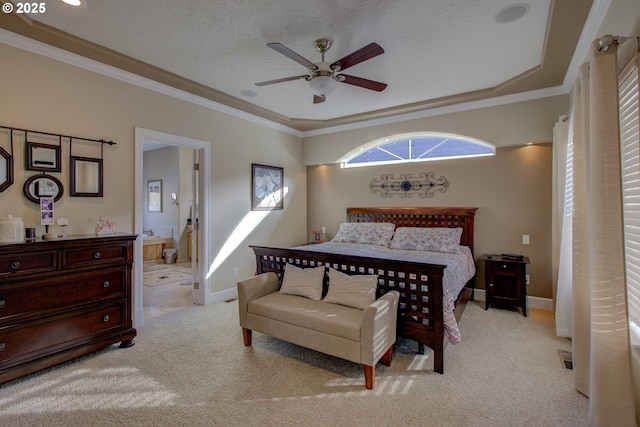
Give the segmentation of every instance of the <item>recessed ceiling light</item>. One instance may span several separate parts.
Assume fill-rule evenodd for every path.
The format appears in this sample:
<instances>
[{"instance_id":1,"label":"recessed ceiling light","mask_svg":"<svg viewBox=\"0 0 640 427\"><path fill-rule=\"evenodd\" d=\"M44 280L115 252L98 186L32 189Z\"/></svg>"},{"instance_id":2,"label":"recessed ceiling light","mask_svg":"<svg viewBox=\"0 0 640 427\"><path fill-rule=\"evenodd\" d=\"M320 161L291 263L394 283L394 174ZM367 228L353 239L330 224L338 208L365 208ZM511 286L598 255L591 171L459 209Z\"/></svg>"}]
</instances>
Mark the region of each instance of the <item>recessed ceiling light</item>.
<instances>
[{"instance_id":1,"label":"recessed ceiling light","mask_svg":"<svg viewBox=\"0 0 640 427\"><path fill-rule=\"evenodd\" d=\"M241 93L243 96L248 97L254 97L258 94L254 91L250 90L242 90Z\"/></svg>"},{"instance_id":2,"label":"recessed ceiling light","mask_svg":"<svg viewBox=\"0 0 640 427\"><path fill-rule=\"evenodd\" d=\"M529 11L530 7L527 3L519 3L508 6L500 10L495 16L495 20L500 23L508 23L513 22L519 19L525 15Z\"/></svg>"},{"instance_id":3,"label":"recessed ceiling light","mask_svg":"<svg viewBox=\"0 0 640 427\"><path fill-rule=\"evenodd\" d=\"M80 6L82 5L82 1L80 0L61 0L65 3L72 6Z\"/></svg>"}]
</instances>

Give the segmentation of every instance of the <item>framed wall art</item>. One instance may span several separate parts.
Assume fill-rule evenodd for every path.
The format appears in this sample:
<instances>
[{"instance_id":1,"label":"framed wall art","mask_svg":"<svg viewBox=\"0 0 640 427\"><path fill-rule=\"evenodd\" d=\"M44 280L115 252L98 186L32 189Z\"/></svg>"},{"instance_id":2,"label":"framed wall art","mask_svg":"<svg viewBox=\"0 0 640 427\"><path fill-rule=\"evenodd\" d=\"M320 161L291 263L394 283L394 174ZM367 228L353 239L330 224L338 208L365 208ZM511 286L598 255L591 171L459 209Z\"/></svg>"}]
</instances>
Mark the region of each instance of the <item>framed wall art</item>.
<instances>
[{"instance_id":1,"label":"framed wall art","mask_svg":"<svg viewBox=\"0 0 640 427\"><path fill-rule=\"evenodd\" d=\"M148 208L148 212L162 212L162 180L149 180L147 183L148 189L147 200Z\"/></svg>"},{"instance_id":2,"label":"framed wall art","mask_svg":"<svg viewBox=\"0 0 640 427\"><path fill-rule=\"evenodd\" d=\"M283 210L283 200L284 196L283 191L284 187L283 168L258 164L252 164L251 195L252 205L251 203L252 210L256 211Z\"/></svg>"}]
</instances>

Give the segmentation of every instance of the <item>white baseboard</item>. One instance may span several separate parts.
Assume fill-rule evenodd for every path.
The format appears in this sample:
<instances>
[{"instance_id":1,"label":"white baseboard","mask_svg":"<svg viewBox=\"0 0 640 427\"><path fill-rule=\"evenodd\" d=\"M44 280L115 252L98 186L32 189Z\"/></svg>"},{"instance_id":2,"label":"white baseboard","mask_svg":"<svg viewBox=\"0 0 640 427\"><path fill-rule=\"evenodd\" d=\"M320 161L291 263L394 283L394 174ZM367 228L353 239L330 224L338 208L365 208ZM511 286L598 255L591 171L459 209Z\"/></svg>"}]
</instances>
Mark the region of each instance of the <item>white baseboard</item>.
<instances>
[{"instance_id":1,"label":"white baseboard","mask_svg":"<svg viewBox=\"0 0 640 427\"><path fill-rule=\"evenodd\" d=\"M232 300L237 298L237 288L233 287L225 290L207 294L206 297L205 305L211 304L215 302L220 302Z\"/></svg>"},{"instance_id":2,"label":"white baseboard","mask_svg":"<svg viewBox=\"0 0 640 427\"><path fill-rule=\"evenodd\" d=\"M553 311L553 300L551 299L532 296L527 296L527 307L539 309L549 311ZM484 289L475 289L475 299L486 300L486 293Z\"/></svg>"}]
</instances>

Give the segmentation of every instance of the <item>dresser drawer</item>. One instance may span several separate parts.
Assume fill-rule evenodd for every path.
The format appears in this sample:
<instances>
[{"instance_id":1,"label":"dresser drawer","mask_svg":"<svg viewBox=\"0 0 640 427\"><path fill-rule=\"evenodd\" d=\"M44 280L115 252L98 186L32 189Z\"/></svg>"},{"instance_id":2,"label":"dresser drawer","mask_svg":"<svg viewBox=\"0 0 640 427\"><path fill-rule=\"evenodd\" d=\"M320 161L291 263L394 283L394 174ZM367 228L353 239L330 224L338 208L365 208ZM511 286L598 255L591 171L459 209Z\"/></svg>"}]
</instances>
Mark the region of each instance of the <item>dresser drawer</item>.
<instances>
[{"instance_id":1,"label":"dresser drawer","mask_svg":"<svg viewBox=\"0 0 640 427\"><path fill-rule=\"evenodd\" d=\"M38 251L15 253L5 253L0 256L0 280L8 277L19 276L56 270L57 266L56 250L50 250L48 251Z\"/></svg>"},{"instance_id":2,"label":"dresser drawer","mask_svg":"<svg viewBox=\"0 0 640 427\"><path fill-rule=\"evenodd\" d=\"M23 359L28 358L37 352L39 357L58 351L64 348L82 344L94 338L124 329L128 300L122 300L115 303L94 307L89 310L81 310L17 325L10 327L0 328L0 369L5 368Z\"/></svg>"},{"instance_id":3,"label":"dresser drawer","mask_svg":"<svg viewBox=\"0 0 640 427\"><path fill-rule=\"evenodd\" d=\"M124 243L120 244L98 245L92 245L91 247L73 248L64 249L62 252L62 265L63 269L71 268L89 265L95 265L105 263L119 263L130 262L129 245Z\"/></svg>"},{"instance_id":4,"label":"dresser drawer","mask_svg":"<svg viewBox=\"0 0 640 427\"><path fill-rule=\"evenodd\" d=\"M54 278L16 283L5 286L0 286L0 324L8 320L12 320L24 316L41 316L43 311L58 311L70 306L89 303L103 299L116 299L126 297L126 288L129 271L128 267L118 267L87 273L69 274L64 281Z\"/></svg>"}]
</instances>

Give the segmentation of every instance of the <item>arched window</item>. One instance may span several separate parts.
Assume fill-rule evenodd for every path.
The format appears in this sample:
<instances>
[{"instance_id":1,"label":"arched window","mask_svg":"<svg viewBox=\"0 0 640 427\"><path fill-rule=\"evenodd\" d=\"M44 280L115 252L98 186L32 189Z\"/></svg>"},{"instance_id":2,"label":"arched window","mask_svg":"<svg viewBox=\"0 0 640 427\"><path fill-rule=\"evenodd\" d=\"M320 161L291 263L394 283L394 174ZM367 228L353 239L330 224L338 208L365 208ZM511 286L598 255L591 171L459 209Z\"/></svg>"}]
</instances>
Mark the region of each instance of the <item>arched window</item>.
<instances>
[{"instance_id":1,"label":"arched window","mask_svg":"<svg viewBox=\"0 0 640 427\"><path fill-rule=\"evenodd\" d=\"M366 144L344 156L342 160L343 167L353 167L436 160L458 158L474 157L495 155L495 146L486 142L476 139L454 134L422 132L418 133L397 135L385 138Z\"/></svg>"}]
</instances>

